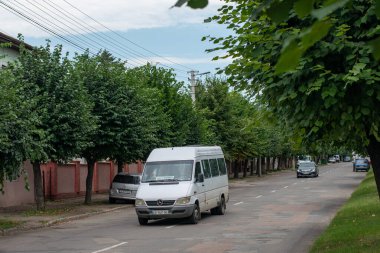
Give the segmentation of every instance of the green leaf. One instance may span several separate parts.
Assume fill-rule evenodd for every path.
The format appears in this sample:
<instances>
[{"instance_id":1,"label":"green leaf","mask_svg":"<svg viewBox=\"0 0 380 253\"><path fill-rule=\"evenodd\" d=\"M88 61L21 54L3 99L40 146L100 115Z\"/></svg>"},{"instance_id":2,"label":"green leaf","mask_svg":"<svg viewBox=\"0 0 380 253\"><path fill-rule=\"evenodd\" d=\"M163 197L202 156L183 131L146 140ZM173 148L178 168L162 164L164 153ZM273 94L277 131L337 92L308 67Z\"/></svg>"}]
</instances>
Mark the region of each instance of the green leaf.
<instances>
[{"instance_id":1,"label":"green leaf","mask_svg":"<svg viewBox=\"0 0 380 253\"><path fill-rule=\"evenodd\" d=\"M205 8L208 4L208 0L190 0L187 2L187 6L188 6L194 9L201 9Z\"/></svg>"},{"instance_id":2,"label":"green leaf","mask_svg":"<svg viewBox=\"0 0 380 253\"><path fill-rule=\"evenodd\" d=\"M302 46L305 51L310 47L327 35L332 25L330 21L331 20L321 20L323 21L318 21L313 24L312 27L307 30L303 33L301 35Z\"/></svg>"},{"instance_id":3,"label":"green leaf","mask_svg":"<svg viewBox=\"0 0 380 253\"><path fill-rule=\"evenodd\" d=\"M333 12L339 8L340 8L346 5L349 1L350 0L329 0L327 1L326 1L323 7L319 9L312 11L312 15L318 19L320 20L331 14Z\"/></svg>"},{"instance_id":4,"label":"green leaf","mask_svg":"<svg viewBox=\"0 0 380 253\"><path fill-rule=\"evenodd\" d=\"M370 109L366 107L362 108L361 107L361 111L363 115L369 115L370 113Z\"/></svg>"},{"instance_id":5,"label":"green leaf","mask_svg":"<svg viewBox=\"0 0 380 253\"><path fill-rule=\"evenodd\" d=\"M294 7L293 6L295 0L288 0L280 1L278 0L271 4L269 8L266 10L267 14L273 22L278 23L280 23L285 20L288 19L290 10Z\"/></svg>"},{"instance_id":6,"label":"green leaf","mask_svg":"<svg viewBox=\"0 0 380 253\"><path fill-rule=\"evenodd\" d=\"M380 37L377 37L377 38L369 42L368 43L368 44L370 47L373 55L376 60L380 60Z\"/></svg>"},{"instance_id":7,"label":"green leaf","mask_svg":"<svg viewBox=\"0 0 380 253\"><path fill-rule=\"evenodd\" d=\"M299 0L294 3L294 9L297 14L300 18L302 18L310 14L313 9L314 1L315 0Z\"/></svg>"},{"instance_id":8,"label":"green leaf","mask_svg":"<svg viewBox=\"0 0 380 253\"><path fill-rule=\"evenodd\" d=\"M180 7L184 4L190 0L178 0L174 5L173 7Z\"/></svg>"},{"instance_id":9,"label":"green leaf","mask_svg":"<svg viewBox=\"0 0 380 253\"><path fill-rule=\"evenodd\" d=\"M367 65L364 63L356 63L353 67L353 69L349 72L351 72L355 75L359 74L365 67Z\"/></svg>"},{"instance_id":10,"label":"green leaf","mask_svg":"<svg viewBox=\"0 0 380 253\"><path fill-rule=\"evenodd\" d=\"M294 38L283 51L276 65L275 66L275 74L280 74L285 72L289 70L295 69L298 65L301 57L303 53L303 51L298 45Z\"/></svg>"},{"instance_id":11,"label":"green leaf","mask_svg":"<svg viewBox=\"0 0 380 253\"><path fill-rule=\"evenodd\" d=\"M380 20L380 0L375 0L375 11L376 15Z\"/></svg>"}]
</instances>

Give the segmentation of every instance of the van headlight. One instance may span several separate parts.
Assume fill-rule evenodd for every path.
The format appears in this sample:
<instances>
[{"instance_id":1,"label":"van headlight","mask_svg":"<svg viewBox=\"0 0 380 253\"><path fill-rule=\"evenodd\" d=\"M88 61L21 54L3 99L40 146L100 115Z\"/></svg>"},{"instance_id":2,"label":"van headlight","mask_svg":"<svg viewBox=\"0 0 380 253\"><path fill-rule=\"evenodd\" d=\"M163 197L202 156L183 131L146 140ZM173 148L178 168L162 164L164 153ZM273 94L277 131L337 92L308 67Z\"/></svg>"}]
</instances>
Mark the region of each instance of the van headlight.
<instances>
[{"instance_id":1,"label":"van headlight","mask_svg":"<svg viewBox=\"0 0 380 253\"><path fill-rule=\"evenodd\" d=\"M144 200L142 199L135 199L135 206L146 206L146 204Z\"/></svg>"},{"instance_id":2,"label":"van headlight","mask_svg":"<svg viewBox=\"0 0 380 253\"><path fill-rule=\"evenodd\" d=\"M185 205L189 203L191 198L192 197L182 197L184 198L180 198L176 200L176 205Z\"/></svg>"}]
</instances>

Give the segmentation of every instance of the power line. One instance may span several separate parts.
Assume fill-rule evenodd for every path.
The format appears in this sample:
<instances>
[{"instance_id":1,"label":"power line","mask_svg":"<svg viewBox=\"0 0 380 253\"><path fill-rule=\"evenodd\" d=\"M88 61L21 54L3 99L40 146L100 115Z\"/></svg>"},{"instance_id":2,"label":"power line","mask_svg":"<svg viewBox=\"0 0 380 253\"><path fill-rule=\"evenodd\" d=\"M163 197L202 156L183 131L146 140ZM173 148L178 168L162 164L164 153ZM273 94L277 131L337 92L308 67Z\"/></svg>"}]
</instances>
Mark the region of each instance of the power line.
<instances>
[{"instance_id":1,"label":"power line","mask_svg":"<svg viewBox=\"0 0 380 253\"><path fill-rule=\"evenodd\" d=\"M13 2L18 4L18 7L24 11L24 15L26 13L30 15L41 19L44 20L49 23L51 27L53 27L57 30L62 33L65 33L73 37L74 35L67 29L71 29L74 30L69 26L68 26L64 23L58 20L58 22L64 26L64 27L55 23L54 21L44 17L41 15L34 14L33 10L15 0ZM102 50L103 46L103 45L92 39L87 37L88 36L80 36L82 37L72 38L73 42L74 40L78 44L82 44L82 47L86 47L88 45L89 45L97 51L98 51ZM49 17L54 18L54 17L29 1L25 0L31 5L35 7L41 11ZM142 64L143 63L135 61L131 58L130 61L134 62L138 65ZM113 53L123 58L124 56L115 51ZM105 49L111 52L113 51L113 50L106 48ZM86 45L86 46L83 46L83 44ZM77 42L80 41L80 43Z\"/></svg>"},{"instance_id":2,"label":"power line","mask_svg":"<svg viewBox=\"0 0 380 253\"><path fill-rule=\"evenodd\" d=\"M190 69L191 71L191 68L181 64L175 62L170 60L147 49L128 39L118 33L117 33L101 23L96 20L79 9L70 3L66 0L62 0L66 3L84 15L92 20L106 29L119 37L140 48L154 55L172 63L176 65L181 66L187 69ZM160 65L164 65L164 66L166 65L162 64ZM180 70L182 71L184 71L185 70ZM179 70L181 69L177 69Z\"/></svg>"},{"instance_id":3,"label":"power line","mask_svg":"<svg viewBox=\"0 0 380 253\"><path fill-rule=\"evenodd\" d=\"M135 63L138 65L143 65L149 62L149 60L140 60L148 57L145 55L124 45L117 40L112 40L111 37L104 35L104 32L97 29L77 17L55 3L49 3L49 1L42 1L52 8L49 8L36 2L32 2L28 0L29 6L34 6L33 10L16 0L10 1L18 6L17 8L10 3L5 3L4 1L0 0L1 7L51 35L66 42L82 51L86 51L89 44L94 49L98 51L104 48L108 51L117 54L123 58L127 58L126 64L136 67L137 66L129 62L130 61ZM175 62L171 60L142 47L102 24L67 1L62 0L67 4L73 8L120 38L127 41L135 46L176 65L190 69L192 69L184 65ZM174 68L160 62L160 65L167 68L178 71L188 72L182 69ZM140 57L142 59L125 57L125 55L131 55ZM100 43L99 40L107 44L113 46L107 47ZM90 30L94 35L85 35ZM88 50L90 54L95 55L89 48ZM44 19L49 25L44 24ZM67 38L67 35L71 37L71 39ZM51 18L52 19L47 18L46 15ZM61 20L57 19L58 16ZM57 24L58 21L61 25ZM119 53L121 51L123 55ZM67 24L68 22L71 26Z\"/></svg>"},{"instance_id":4,"label":"power line","mask_svg":"<svg viewBox=\"0 0 380 253\"><path fill-rule=\"evenodd\" d=\"M132 55L144 58L146 56L138 53L126 47L122 44L116 40L116 41L110 40L107 36L103 36L102 33L95 29L90 25L86 24L87 26L82 25L83 21L79 19L75 16L71 14L63 8L56 4L49 3L49 1L43 1L43 2L58 12L52 11L54 14L60 17L64 20L68 22L78 28L80 32L87 33L89 31L93 32L93 36L97 38L103 42L111 44L117 47L122 49L126 54L132 54ZM45 10L51 11L51 9L41 5Z\"/></svg>"},{"instance_id":5,"label":"power line","mask_svg":"<svg viewBox=\"0 0 380 253\"><path fill-rule=\"evenodd\" d=\"M29 23L47 32L55 37L56 37L65 41L71 45L83 51L84 53L86 50L86 49L68 39L61 35L55 32L42 24L41 24L35 20L27 16L0 0L1 7L5 8L4 9L9 11L16 15L25 20ZM90 50L89 53L93 54L94 55Z\"/></svg>"}]
</instances>

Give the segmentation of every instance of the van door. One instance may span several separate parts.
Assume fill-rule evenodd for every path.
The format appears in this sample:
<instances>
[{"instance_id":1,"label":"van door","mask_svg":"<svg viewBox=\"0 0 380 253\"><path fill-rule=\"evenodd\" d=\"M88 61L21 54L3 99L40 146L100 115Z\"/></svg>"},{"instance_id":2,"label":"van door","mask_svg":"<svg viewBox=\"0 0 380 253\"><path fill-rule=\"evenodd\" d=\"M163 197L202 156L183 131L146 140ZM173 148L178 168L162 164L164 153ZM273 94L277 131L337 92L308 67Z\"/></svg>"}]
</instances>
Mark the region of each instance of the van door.
<instances>
[{"instance_id":1,"label":"van door","mask_svg":"<svg viewBox=\"0 0 380 253\"><path fill-rule=\"evenodd\" d=\"M195 165L195 171L194 176L195 180L194 187L194 193L195 197L199 200L200 208L201 212L207 210L206 207L205 185L204 182L199 182L198 179L198 175L202 173L201 166L200 162L198 160Z\"/></svg>"}]
</instances>

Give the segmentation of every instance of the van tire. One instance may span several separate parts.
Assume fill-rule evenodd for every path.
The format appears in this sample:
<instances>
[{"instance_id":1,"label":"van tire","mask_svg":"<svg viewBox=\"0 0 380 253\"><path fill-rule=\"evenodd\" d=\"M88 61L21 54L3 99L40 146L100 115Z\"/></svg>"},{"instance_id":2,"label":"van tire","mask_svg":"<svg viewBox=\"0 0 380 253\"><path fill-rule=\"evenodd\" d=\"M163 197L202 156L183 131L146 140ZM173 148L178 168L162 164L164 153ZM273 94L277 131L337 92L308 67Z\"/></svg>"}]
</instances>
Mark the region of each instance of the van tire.
<instances>
[{"instance_id":1,"label":"van tire","mask_svg":"<svg viewBox=\"0 0 380 253\"><path fill-rule=\"evenodd\" d=\"M198 204L196 203L192 214L189 218L189 222L192 224L197 224L200 219L201 219L201 214L200 209Z\"/></svg>"},{"instance_id":2,"label":"van tire","mask_svg":"<svg viewBox=\"0 0 380 253\"><path fill-rule=\"evenodd\" d=\"M146 218L142 218L138 217L139 224L142 225L147 225L148 223L148 219Z\"/></svg>"},{"instance_id":3,"label":"van tire","mask_svg":"<svg viewBox=\"0 0 380 253\"><path fill-rule=\"evenodd\" d=\"M224 197L221 197L221 200L219 206L215 208L215 214L220 215L224 215L224 213L225 215L226 205Z\"/></svg>"},{"instance_id":4,"label":"van tire","mask_svg":"<svg viewBox=\"0 0 380 253\"><path fill-rule=\"evenodd\" d=\"M116 203L116 199L109 197L109 203L112 204Z\"/></svg>"}]
</instances>

